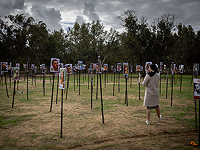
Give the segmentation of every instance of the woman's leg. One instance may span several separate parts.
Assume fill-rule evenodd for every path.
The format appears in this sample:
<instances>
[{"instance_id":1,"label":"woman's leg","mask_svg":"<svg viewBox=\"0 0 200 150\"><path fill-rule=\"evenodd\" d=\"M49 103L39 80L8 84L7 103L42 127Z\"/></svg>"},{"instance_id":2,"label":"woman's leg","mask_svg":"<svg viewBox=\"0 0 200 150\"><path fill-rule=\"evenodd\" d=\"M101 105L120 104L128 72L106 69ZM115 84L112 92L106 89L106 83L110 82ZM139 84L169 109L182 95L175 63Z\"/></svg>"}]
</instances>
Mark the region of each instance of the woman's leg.
<instances>
[{"instance_id":1,"label":"woman's leg","mask_svg":"<svg viewBox=\"0 0 200 150\"><path fill-rule=\"evenodd\" d=\"M154 109L156 109L156 112L159 119L160 117L160 111L159 107Z\"/></svg>"},{"instance_id":2,"label":"woman's leg","mask_svg":"<svg viewBox=\"0 0 200 150\"><path fill-rule=\"evenodd\" d=\"M149 109L147 109L147 120L150 121L150 116L151 110Z\"/></svg>"}]
</instances>

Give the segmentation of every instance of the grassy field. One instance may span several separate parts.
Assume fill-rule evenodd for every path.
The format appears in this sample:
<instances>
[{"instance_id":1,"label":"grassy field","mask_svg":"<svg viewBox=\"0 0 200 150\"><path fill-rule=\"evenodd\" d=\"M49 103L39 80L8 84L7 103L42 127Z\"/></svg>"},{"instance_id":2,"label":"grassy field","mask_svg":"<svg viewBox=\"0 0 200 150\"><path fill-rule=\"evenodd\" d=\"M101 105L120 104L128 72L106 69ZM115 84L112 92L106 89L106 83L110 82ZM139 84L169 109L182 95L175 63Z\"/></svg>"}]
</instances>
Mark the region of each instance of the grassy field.
<instances>
[{"instance_id":1,"label":"grassy field","mask_svg":"<svg viewBox=\"0 0 200 150\"><path fill-rule=\"evenodd\" d=\"M104 125L102 122L101 100L100 87L100 79L98 82L98 97L97 94L97 74L93 79L92 110L91 107L91 82L89 77L89 87L88 84L88 75L85 76L81 75L80 84L80 96L79 93L79 87L77 84L77 78L75 78L75 91L74 88L74 75L69 75L69 87L66 101L66 89L63 93L63 114L62 137L61 139L61 90L59 88L57 97L57 75L55 78L52 111L50 111L53 78L45 78L45 96L43 93L43 81L38 74L35 88L35 82L30 76L28 85L29 85L28 101L26 93L19 93L26 90L27 84L23 77L20 79L14 98L14 107L12 108L13 93L14 85L13 80L10 85L9 77L7 81L9 99L7 96L5 83L0 85L0 149L66 149L199 149L190 145L191 141L198 143L198 132L196 131L195 114L195 102L193 98L193 87L191 84L191 75L182 75L182 81L181 94L180 91L180 75L175 75L174 80L173 88L172 107L171 104L171 75L168 81L167 100L166 97L166 84L167 82L166 75L162 74L160 101L160 108L163 119L160 121L157 120L155 109L151 113L151 125L146 125L146 109L143 105L143 101L145 88L140 83L140 96L137 74L133 74L131 79L130 74L127 83L127 87L128 107L125 103L125 98L126 84L124 75L120 75L120 88L116 82L115 84L113 97L113 74L106 75L107 80L105 84L105 73L101 82L102 86L102 93L104 120ZM115 82L119 80L117 73ZM199 101L196 102L198 112ZM141 82L144 80L141 77Z\"/></svg>"}]
</instances>

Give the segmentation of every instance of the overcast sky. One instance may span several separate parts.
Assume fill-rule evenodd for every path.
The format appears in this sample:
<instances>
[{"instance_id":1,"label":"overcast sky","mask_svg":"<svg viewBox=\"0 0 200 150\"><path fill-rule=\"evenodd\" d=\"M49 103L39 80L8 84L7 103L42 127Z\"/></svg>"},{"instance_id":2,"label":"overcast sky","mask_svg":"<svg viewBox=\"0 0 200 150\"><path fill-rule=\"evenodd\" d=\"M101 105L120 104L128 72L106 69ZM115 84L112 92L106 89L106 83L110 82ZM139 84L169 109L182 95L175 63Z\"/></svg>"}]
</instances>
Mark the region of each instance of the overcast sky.
<instances>
[{"instance_id":1,"label":"overcast sky","mask_svg":"<svg viewBox=\"0 0 200 150\"><path fill-rule=\"evenodd\" d=\"M176 16L176 22L185 25L191 25L195 31L200 30L200 0L0 0L0 14L3 19L5 16L10 15L23 14L28 17L32 16L36 21L36 22L41 21L46 22L47 26L51 31L55 30L59 30L61 28L66 28L70 26L72 27L76 21L81 24L83 22L87 23L99 19L104 26L106 30L113 28L122 33L123 28L120 24L120 20L115 17L122 15L126 10L133 10L137 11L139 19L142 15L147 18L147 22L151 25L153 20L154 19L159 17L164 14L170 13Z\"/></svg>"}]
</instances>

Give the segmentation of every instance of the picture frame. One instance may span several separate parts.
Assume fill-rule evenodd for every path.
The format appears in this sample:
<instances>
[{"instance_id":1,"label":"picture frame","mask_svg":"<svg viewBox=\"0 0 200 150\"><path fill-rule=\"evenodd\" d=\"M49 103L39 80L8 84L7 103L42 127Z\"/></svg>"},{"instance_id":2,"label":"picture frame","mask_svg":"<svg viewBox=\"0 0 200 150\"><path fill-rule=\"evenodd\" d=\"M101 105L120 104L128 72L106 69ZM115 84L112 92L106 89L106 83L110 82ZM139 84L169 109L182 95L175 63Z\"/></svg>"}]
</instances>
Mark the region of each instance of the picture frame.
<instances>
[{"instance_id":1,"label":"picture frame","mask_svg":"<svg viewBox=\"0 0 200 150\"><path fill-rule=\"evenodd\" d=\"M8 72L8 62L1 62L1 71L2 73L7 72Z\"/></svg>"},{"instance_id":2,"label":"picture frame","mask_svg":"<svg viewBox=\"0 0 200 150\"><path fill-rule=\"evenodd\" d=\"M193 93L194 99L196 99L200 100L200 79L196 78L194 78L193 81L193 85L194 85L193 89Z\"/></svg>"},{"instance_id":3,"label":"picture frame","mask_svg":"<svg viewBox=\"0 0 200 150\"><path fill-rule=\"evenodd\" d=\"M120 72L121 70L122 64L121 63L117 63L117 72Z\"/></svg>"},{"instance_id":4,"label":"picture frame","mask_svg":"<svg viewBox=\"0 0 200 150\"><path fill-rule=\"evenodd\" d=\"M59 72L59 68L61 67L59 67L60 61L60 59L56 58L51 58L50 67L50 72L54 73Z\"/></svg>"},{"instance_id":5,"label":"picture frame","mask_svg":"<svg viewBox=\"0 0 200 150\"><path fill-rule=\"evenodd\" d=\"M18 67L13 67L14 70L13 75L13 79L14 81L18 81L20 77L20 72Z\"/></svg>"},{"instance_id":6,"label":"picture frame","mask_svg":"<svg viewBox=\"0 0 200 150\"><path fill-rule=\"evenodd\" d=\"M145 65L145 70L146 74L149 73L149 68L152 63L153 62L146 62Z\"/></svg>"},{"instance_id":7,"label":"picture frame","mask_svg":"<svg viewBox=\"0 0 200 150\"><path fill-rule=\"evenodd\" d=\"M65 85L66 73L66 68L60 68L59 75L59 89L65 89Z\"/></svg>"},{"instance_id":8,"label":"picture frame","mask_svg":"<svg viewBox=\"0 0 200 150\"><path fill-rule=\"evenodd\" d=\"M66 70L66 74L72 74L72 64L66 64L65 66Z\"/></svg>"},{"instance_id":9,"label":"picture frame","mask_svg":"<svg viewBox=\"0 0 200 150\"><path fill-rule=\"evenodd\" d=\"M123 63L123 75L128 75L129 73L129 64L127 63Z\"/></svg>"}]
</instances>

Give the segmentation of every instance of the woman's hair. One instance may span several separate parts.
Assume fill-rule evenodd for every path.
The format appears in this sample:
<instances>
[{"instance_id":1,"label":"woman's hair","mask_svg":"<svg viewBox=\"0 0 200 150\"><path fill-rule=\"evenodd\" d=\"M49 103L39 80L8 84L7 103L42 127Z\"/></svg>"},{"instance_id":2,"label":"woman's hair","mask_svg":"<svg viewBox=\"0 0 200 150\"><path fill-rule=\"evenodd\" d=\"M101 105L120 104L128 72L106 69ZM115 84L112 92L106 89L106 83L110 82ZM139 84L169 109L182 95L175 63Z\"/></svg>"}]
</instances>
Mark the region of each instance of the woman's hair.
<instances>
[{"instance_id":1,"label":"woman's hair","mask_svg":"<svg viewBox=\"0 0 200 150\"><path fill-rule=\"evenodd\" d=\"M158 73L158 69L155 64L151 64L150 67L155 73Z\"/></svg>"}]
</instances>

